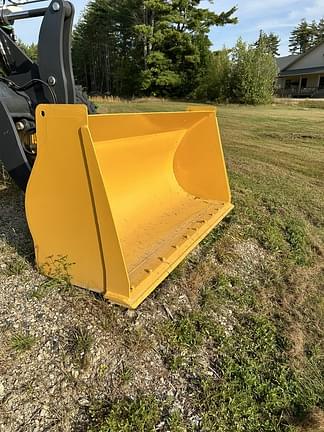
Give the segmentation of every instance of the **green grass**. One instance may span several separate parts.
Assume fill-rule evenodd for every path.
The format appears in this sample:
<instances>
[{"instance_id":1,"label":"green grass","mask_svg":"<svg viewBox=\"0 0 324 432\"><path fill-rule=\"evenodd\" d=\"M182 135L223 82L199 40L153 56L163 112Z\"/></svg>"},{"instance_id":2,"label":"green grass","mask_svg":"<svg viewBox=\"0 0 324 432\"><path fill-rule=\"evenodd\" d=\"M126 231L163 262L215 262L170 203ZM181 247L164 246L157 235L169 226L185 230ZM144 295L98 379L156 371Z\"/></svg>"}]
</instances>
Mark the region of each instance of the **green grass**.
<instances>
[{"instance_id":1,"label":"green grass","mask_svg":"<svg viewBox=\"0 0 324 432\"><path fill-rule=\"evenodd\" d=\"M155 431L159 423L164 422L164 430L250 432L319 431L323 425L323 323L324 305L322 289L324 285L323 259L324 249L324 117L321 105L305 104L295 106L279 104L266 107L220 106L218 115L235 208L231 215L204 240L198 253L188 258L169 278L169 285L181 286L190 299L192 308L173 312L174 316L149 329L158 341L159 351L171 376L185 381L187 398L183 413L174 409L172 398L167 400L159 394L139 394L136 399L122 398L109 400L107 411L95 410L91 431ZM98 105L101 112L126 112L180 110L187 104L167 101L146 100Z\"/></svg>"},{"instance_id":2,"label":"green grass","mask_svg":"<svg viewBox=\"0 0 324 432\"><path fill-rule=\"evenodd\" d=\"M18 255L14 254L9 256L2 260L2 266L0 269L0 275L7 276L5 277L17 276L21 276L24 272L28 270L29 267L27 261L23 258Z\"/></svg>"},{"instance_id":3,"label":"green grass","mask_svg":"<svg viewBox=\"0 0 324 432\"><path fill-rule=\"evenodd\" d=\"M324 103L323 99L278 99L277 98L276 103L281 104L292 105L301 108L307 108L324 109Z\"/></svg>"},{"instance_id":4,"label":"green grass","mask_svg":"<svg viewBox=\"0 0 324 432\"><path fill-rule=\"evenodd\" d=\"M93 98L93 101L96 105L101 113L123 113L134 112L132 113L141 112L162 112L177 111L186 110L188 105L192 105L195 103L179 102L173 102L173 101L150 98L138 99L133 101L123 100L112 100L109 104L100 98Z\"/></svg>"},{"instance_id":5,"label":"green grass","mask_svg":"<svg viewBox=\"0 0 324 432\"><path fill-rule=\"evenodd\" d=\"M189 391L194 394L192 401L195 408L201 417L200 430L215 431L235 430L248 432L294 430L291 423L300 419L304 419L315 405L323 403L323 384L319 371L322 357L316 352L310 354L307 365L301 374L291 367L289 355L290 342L283 332L284 322L278 316L275 321L266 311L261 311L256 292L254 288L247 290L239 280L230 280L218 275L214 282L202 293L199 309L164 326L163 335L168 341L170 350L168 364L185 377L191 376L195 378L188 381ZM210 370L203 370L192 354L202 351L208 345ZM225 327L219 325L218 319L224 304L230 306L233 313ZM189 423L186 429L194 430Z\"/></svg>"},{"instance_id":6,"label":"green grass","mask_svg":"<svg viewBox=\"0 0 324 432\"><path fill-rule=\"evenodd\" d=\"M127 366L123 365L121 372L119 377L122 383L125 384L131 381L133 377L133 372L131 368Z\"/></svg>"},{"instance_id":7,"label":"green grass","mask_svg":"<svg viewBox=\"0 0 324 432\"><path fill-rule=\"evenodd\" d=\"M107 411L105 415L105 421L100 426L89 429L90 432L131 432L135 431L142 432L153 431L155 430L155 426L161 417L161 409L157 400L153 397L144 397L133 400L126 400L120 401L108 407L100 408L102 416ZM98 414L97 411L93 413L95 419Z\"/></svg>"},{"instance_id":8,"label":"green grass","mask_svg":"<svg viewBox=\"0 0 324 432\"><path fill-rule=\"evenodd\" d=\"M19 333L14 335L11 339L11 347L17 352L21 352L29 350L32 348L36 341L35 337L27 333Z\"/></svg>"},{"instance_id":9,"label":"green grass","mask_svg":"<svg viewBox=\"0 0 324 432\"><path fill-rule=\"evenodd\" d=\"M48 295L54 290L58 288L61 288L61 284L55 279L47 279L37 286L33 288L29 294L29 297L34 299L41 300L45 298Z\"/></svg>"},{"instance_id":10,"label":"green grass","mask_svg":"<svg viewBox=\"0 0 324 432\"><path fill-rule=\"evenodd\" d=\"M167 430L171 432L185 432L187 429L182 415L180 411L176 409L171 409L171 401L167 400L163 402L152 396L140 395L142 396L135 399L126 399L118 401L109 405L105 405L97 406L91 413L93 424L88 430L88 432L153 432L157 430L155 426L159 425L165 428L159 430ZM99 425L97 417L106 419L103 422L99 420Z\"/></svg>"},{"instance_id":11,"label":"green grass","mask_svg":"<svg viewBox=\"0 0 324 432\"><path fill-rule=\"evenodd\" d=\"M76 326L70 329L68 340L66 346L66 351L71 357L77 365L83 368L86 364L87 357L93 344L93 338L88 329L81 327Z\"/></svg>"}]
</instances>

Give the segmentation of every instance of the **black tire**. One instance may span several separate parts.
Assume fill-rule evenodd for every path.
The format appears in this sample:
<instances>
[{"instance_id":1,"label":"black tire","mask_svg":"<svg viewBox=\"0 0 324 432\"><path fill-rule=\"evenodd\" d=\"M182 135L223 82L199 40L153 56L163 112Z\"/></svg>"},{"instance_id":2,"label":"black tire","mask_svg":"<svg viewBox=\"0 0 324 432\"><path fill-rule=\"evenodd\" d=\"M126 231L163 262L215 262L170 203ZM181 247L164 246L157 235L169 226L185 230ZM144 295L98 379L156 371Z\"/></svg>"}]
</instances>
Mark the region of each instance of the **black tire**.
<instances>
[{"instance_id":1,"label":"black tire","mask_svg":"<svg viewBox=\"0 0 324 432\"><path fill-rule=\"evenodd\" d=\"M95 104L90 101L86 93L82 88L81 86L77 86L75 87L76 93L76 103L79 104L83 104L87 106L89 115L90 114L95 114L97 110Z\"/></svg>"}]
</instances>

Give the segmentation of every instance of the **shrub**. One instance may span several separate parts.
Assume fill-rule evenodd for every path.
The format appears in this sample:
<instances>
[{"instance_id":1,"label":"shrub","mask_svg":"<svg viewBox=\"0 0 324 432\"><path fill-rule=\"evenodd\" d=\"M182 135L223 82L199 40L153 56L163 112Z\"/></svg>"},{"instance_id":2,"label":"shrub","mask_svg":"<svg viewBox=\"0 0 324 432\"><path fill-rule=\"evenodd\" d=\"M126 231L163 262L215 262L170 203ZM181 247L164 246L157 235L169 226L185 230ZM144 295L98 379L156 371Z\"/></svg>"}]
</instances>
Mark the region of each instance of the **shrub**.
<instances>
[{"instance_id":1,"label":"shrub","mask_svg":"<svg viewBox=\"0 0 324 432\"><path fill-rule=\"evenodd\" d=\"M201 82L194 95L196 98L220 102L229 101L255 105L271 103L274 90L274 84L277 73L277 69L275 60L265 44L261 43L257 46L245 44L240 38L232 51L224 49L215 53L211 56L208 68L206 74L202 77Z\"/></svg>"},{"instance_id":2,"label":"shrub","mask_svg":"<svg viewBox=\"0 0 324 432\"><path fill-rule=\"evenodd\" d=\"M241 103L257 105L271 103L274 89L274 84L277 73L277 69L275 60L263 43L257 47L247 44L239 39L232 53L232 75L231 79L233 96L235 100Z\"/></svg>"},{"instance_id":3,"label":"shrub","mask_svg":"<svg viewBox=\"0 0 324 432\"><path fill-rule=\"evenodd\" d=\"M226 48L222 50L214 53L211 56L208 68L206 73L201 80L201 82L194 96L199 99L211 100L212 101L224 102L230 99L231 93L231 67L232 69L231 61L229 57L229 52Z\"/></svg>"}]
</instances>

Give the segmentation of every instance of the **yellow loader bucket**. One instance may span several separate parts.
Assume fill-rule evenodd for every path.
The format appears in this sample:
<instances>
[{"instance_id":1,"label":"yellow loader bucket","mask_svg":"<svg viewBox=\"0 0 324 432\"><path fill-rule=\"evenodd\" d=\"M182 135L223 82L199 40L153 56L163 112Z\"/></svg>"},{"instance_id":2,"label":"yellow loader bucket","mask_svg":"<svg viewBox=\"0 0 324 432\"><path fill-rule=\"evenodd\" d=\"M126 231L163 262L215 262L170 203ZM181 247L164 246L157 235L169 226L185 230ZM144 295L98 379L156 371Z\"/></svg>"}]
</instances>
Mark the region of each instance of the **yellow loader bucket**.
<instances>
[{"instance_id":1,"label":"yellow loader bucket","mask_svg":"<svg viewBox=\"0 0 324 432\"><path fill-rule=\"evenodd\" d=\"M43 105L38 107L36 116L37 156L26 191L26 209L28 222L34 241L37 264L46 275L58 277L60 272L66 272L72 284L99 292L111 301L135 309L153 290L186 256L231 210L230 193L223 156L217 122L214 109L199 107L186 112L170 113L109 114L88 116L86 107L81 105Z\"/></svg>"}]
</instances>

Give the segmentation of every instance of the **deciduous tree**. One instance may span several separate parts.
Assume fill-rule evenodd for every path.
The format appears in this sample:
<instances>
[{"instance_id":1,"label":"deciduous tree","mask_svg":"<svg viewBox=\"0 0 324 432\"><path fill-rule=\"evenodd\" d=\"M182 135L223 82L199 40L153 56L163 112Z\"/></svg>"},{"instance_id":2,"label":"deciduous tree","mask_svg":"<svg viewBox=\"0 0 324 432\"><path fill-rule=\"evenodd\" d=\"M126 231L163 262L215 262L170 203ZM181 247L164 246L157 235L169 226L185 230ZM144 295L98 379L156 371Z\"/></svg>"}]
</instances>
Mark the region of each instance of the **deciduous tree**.
<instances>
[{"instance_id":1,"label":"deciduous tree","mask_svg":"<svg viewBox=\"0 0 324 432\"><path fill-rule=\"evenodd\" d=\"M267 46L261 43L257 48L252 45L248 45L240 38L232 52L232 69L231 86L234 97L238 102L249 104L266 104L271 102L274 91L274 85L277 74L277 68L275 60L273 56L269 51Z\"/></svg>"}]
</instances>

